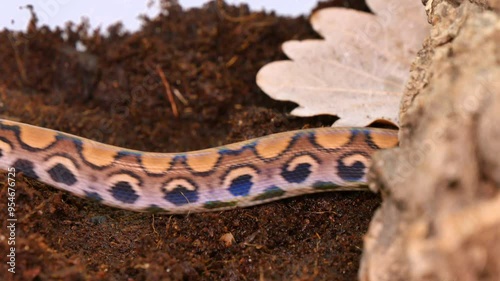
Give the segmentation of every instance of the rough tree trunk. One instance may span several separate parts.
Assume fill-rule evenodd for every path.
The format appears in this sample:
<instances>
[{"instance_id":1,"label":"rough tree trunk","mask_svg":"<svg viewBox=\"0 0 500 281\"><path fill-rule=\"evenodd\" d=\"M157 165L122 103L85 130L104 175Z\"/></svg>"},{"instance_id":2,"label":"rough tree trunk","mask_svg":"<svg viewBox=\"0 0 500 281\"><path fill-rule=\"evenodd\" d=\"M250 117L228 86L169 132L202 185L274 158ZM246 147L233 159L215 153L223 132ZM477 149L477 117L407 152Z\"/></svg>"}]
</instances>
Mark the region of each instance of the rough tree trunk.
<instances>
[{"instance_id":1,"label":"rough tree trunk","mask_svg":"<svg viewBox=\"0 0 500 281\"><path fill-rule=\"evenodd\" d=\"M432 25L431 35L412 67L411 78L401 109L400 147L377 155L372 169L373 189L382 192L383 203L371 223L365 242L365 247L359 274L360 280L500 280L500 15L500 0L427 0L426 8L429 21Z\"/></svg>"}]
</instances>

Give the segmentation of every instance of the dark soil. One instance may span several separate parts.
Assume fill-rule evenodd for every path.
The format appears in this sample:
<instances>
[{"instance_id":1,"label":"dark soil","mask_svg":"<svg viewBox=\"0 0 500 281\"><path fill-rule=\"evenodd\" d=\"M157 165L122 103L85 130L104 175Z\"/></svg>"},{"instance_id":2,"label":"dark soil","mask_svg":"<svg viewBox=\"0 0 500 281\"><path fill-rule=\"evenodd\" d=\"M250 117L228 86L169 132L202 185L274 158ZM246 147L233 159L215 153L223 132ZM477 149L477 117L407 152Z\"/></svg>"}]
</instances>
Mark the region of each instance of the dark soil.
<instances>
[{"instance_id":1,"label":"dark soil","mask_svg":"<svg viewBox=\"0 0 500 281\"><path fill-rule=\"evenodd\" d=\"M281 42L293 39L318 38L305 17L289 18L258 12L251 12L245 7L223 6L224 13L212 2L204 7L185 11L174 5L168 8L168 16L145 20L142 31L129 34L118 25L108 28L107 32L88 30L87 24L71 25L62 30L51 30L32 21L26 33L18 34L5 30L0 33L0 116L4 118L59 130L114 145L141 150L169 152L192 150L211 147L274 133L310 127L330 126L335 117L296 118L286 114L296 105L271 100L255 84L256 73L264 65L272 61L286 59L280 50ZM5 280L356 280L362 249L362 239L373 213L380 203L379 197L368 192L350 192L319 194L289 199L254 207L222 212L171 216L136 213L116 209L78 198L20 175L17 179L17 199L16 274L7 273L6 200L1 201L1 254L0 279ZM188 103L174 99L179 111L176 117L158 72L158 67L164 73L172 89L178 90ZM228 232L234 236L235 242L227 246L219 239ZM331 1L320 6L354 5L354 1ZM6 175L2 173L1 199L7 192ZM76 52L76 43L86 45L86 53ZM356 7L367 10L363 3L356 3Z\"/></svg>"}]
</instances>

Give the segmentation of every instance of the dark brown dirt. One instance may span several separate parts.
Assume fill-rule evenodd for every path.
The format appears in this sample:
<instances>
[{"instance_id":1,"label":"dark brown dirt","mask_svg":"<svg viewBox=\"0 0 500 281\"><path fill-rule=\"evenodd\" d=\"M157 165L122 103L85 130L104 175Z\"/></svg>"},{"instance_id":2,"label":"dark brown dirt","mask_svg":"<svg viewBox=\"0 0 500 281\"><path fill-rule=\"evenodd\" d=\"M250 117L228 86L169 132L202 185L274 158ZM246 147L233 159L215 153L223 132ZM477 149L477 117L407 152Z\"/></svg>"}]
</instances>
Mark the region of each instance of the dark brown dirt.
<instances>
[{"instance_id":1,"label":"dark brown dirt","mask_svg":"<svg viewBox=\"0 0 500 281\"><path fill-rule=\"evenodd\" d=\"M317 38L305 17L287 18L259 12L250 12L244 7L225 6L222 14L214 2L202 8L185 11L174 5L168 9L168 16L145 20L141 31L127 34L119 25L108 28L109 36L103 36L101 31L89 31L85 24L73 25L61 30L50 30L32 23L26 33L16 35L7 30L0 33L0 115L5 118L59 130L114 145L149 151L175 152L205 148L273 133L309 127L328 126L334 121L334 117L296 118L287 115L293 104L273 101L260 91L255 82L256 73L265 63L286 58L280 51L280 43L292 39ZM223 212L173 216L135 213L111 208L81 199L20 175L17 179L17 206L16 275L8 274L5 260L8 247L6 240L6 200L2 200L0 214L2 229L0 243L2 256L0 279L7 280L356 280L362 249L362 239L372 215L380 203L379 197L368 192L347 192L304 196L255 207ZM157 71L157 66L163 71L172 89L177 89L187 101L186 105L175 98L179 113L176 118ZM367 8L360 1L331 1L320 6L345 5ZM231 232L236 242L229 246L220 241L221 236ZM3 184L0 198L6 198L6 177L3 172L0 179ZM77 42L83 43L87 49L86 53L75 52Z\"/></svg>"}]
</instances>

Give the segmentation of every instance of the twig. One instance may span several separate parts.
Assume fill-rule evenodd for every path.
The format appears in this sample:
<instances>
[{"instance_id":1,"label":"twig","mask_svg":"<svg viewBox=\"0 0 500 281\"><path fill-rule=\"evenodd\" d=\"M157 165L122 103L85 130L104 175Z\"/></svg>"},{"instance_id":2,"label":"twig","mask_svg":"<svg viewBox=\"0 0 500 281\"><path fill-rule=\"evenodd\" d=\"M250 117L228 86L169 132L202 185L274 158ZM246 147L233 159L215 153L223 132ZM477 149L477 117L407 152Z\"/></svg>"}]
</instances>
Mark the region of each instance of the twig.
<instances>
[{"instance_id":1,"label":"twig","mask_svg":"<svg viewBox=\"0 0 500 281\"><path fill-rule=\"evenodd\" d=\"M187 99L185 98L184 97L180 91L178 89L174 88L173 92L176 97L185 105L188 105L189 103Z\"/></svg>"},{"instance_id":2,"label":"twig","mask_svg":"<svg viewBox=\"0 0 500 281\"><path fill-rule=\"evenodd\" d=\"M179 116L177 106L174 100L170 85L165 76L159 65L156 65L156 70L158 73L161 79L166 91L167 96L171 104L173 114L177 119Z\"/></svg>"}]
</instances>

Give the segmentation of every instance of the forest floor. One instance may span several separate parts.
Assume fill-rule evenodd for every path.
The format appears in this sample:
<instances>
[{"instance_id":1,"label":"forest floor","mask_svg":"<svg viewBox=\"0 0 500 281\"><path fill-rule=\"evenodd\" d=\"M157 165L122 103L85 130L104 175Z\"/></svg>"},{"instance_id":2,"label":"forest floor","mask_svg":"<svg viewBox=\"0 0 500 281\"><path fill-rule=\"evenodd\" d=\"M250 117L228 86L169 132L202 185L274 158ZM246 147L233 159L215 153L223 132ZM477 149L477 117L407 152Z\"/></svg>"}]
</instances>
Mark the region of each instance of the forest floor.
<instances>
[{"instance_id":1,"label":"forest floor","mask_svg":"<svg viewBox=\"0 0 500 281\"><path fill-rule=\"evenodd\" d=\"M286 114L297 105L271 100L256 86L255 77L258 70L268 62L286 59L280 49L280 44L287 40L318 38L305 17L291 18L268 13L249 11L245 6L218 6L213 1L202 8L186 10L174 5L164 15L154 19L145 19L141 30L132 34L115 25L105 30L91 31L85 23L69 25L66 29L52 30L32 23L24 34L15 34L5 29L0 36L0 117L58 130L118 146L147 151L176 152L207 148L279 132L332 125L334 117L297 118ZM380 203L380 197L369 192L346 192L309 195L248 208L221 212L183 215L163 215L131 212L108 207L76 197L36 181L20 176L17 180L17 207L16 274L0 275L9 280L356 280L363 245L362 241L370 220ZM185 104L175 97L178 114L175 114L159 75L159 70L164 73L170 85L186 99ZM320 7L345 5L367 11L363 1L329 1ZM236 240L227 246L219 239L229 232ZM7 193L6 174L0 175L2 195ZM0 211L2 229L6 229L6 212ZM6 253L9 245L1 238L1 252ZM86 46L86 52L75 51L78 44ZM7 272L7 263L1 262L1 272ZM6 211L6 200L1 200L1 208Z\"/></svg>"}]
</instances>

